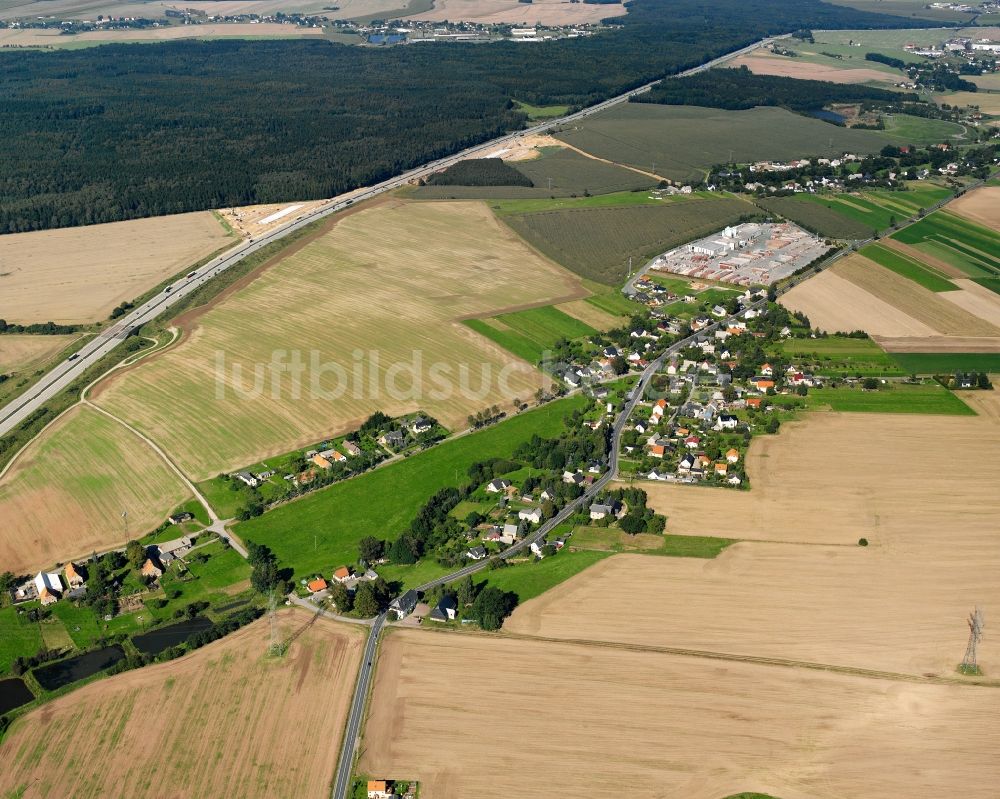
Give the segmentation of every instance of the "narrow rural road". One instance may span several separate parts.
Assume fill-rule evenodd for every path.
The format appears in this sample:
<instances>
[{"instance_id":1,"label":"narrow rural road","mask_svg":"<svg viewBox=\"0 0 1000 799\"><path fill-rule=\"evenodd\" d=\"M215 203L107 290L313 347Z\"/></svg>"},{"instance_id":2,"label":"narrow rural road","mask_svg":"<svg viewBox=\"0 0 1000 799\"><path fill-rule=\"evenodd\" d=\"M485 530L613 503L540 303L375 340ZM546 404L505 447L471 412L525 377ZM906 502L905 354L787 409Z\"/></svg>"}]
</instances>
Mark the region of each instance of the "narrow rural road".
<instances>
[{"instance_id":1,"label":"narrow rural road","mask_svg":"<svg viewBox=\"0 0 1000 799\"><path fill-rule=\"evenodd\" d=\"M354 204L396 189L464 159L486 153L523 136L545 133L558 126L582 119L628 101L631 97L646 92L659 81L657 80L569 115L500 137L408 171L346 197L334 198L311 212L304 213L288 223L260 236L241 243L169 286L96 337L67 360L57 366L26 394L16 398L0 410L0 436L5 435L75 381L90 367L121 344L134 330L160 316L181 300L221 273L231 268L250 255L318 220L340 211ZM696 74L737 56L750 52L779 37L769 37L679 74L684 75Z\"/></svg>"}]
</instances>

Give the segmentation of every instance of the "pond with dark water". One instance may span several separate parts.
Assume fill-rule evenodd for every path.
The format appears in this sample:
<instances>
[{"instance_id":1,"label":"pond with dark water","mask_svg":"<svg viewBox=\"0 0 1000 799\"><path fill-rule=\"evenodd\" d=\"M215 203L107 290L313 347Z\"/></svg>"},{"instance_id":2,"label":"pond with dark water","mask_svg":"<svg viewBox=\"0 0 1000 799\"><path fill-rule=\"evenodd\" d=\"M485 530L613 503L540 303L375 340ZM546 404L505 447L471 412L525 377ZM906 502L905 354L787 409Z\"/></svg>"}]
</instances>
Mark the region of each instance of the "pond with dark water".
<instances>
[{"instance_id":1,"label":"pond with dark water","mask_svg":"<svg viewBox=\"0 0 1000 799\"><path fill-rule=\"evenodd\" d=\"M72 658L38 667L32 672L40 685L50 691L91 676L112 666L124 659L125 655L121 646L116 644Z\"/></svg>"},{"instance_id":2,"label":"pond with dark water","mask_svg":"<svg viewBox=\"0 0 1000 799\"><path fill-rule=\"evenodd\" d=\"M132 638L132 642L139 651L148 655L157 655L170 647L184 643L191 635L205 631L213 627L213 622L205 616L199 616L184 622L154 629Z\"/></svg>"},{"instance_id":3,"label":"pond with dark water","mask_svg":"<svg viewBox=\"0 0 1000 799\"><path fill-rule=\"evenodd\" d=\"M21 678L13 678L0 680L0 715L30 702L35 698L30 690Z\"/></svg>"}]
</instances>

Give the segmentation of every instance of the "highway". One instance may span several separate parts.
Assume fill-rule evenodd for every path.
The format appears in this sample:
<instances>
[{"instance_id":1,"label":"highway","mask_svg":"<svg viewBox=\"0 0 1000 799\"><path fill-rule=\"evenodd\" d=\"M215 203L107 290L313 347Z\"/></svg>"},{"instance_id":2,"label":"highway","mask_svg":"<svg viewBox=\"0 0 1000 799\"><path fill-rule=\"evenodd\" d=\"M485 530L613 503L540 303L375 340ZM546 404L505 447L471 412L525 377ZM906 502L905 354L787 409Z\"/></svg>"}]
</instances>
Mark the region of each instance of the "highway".
<instances>
[{"instance_id":1,"label":"highway","mask_svg":"<svg viewBox=\"0 0 1000 799\"><path fill-rule=\"evenodd\" d=\"M34 412L68 387L88 369L123 342L133 331L164 314L181 300L221 273L231 268L248 256L318 220L343 210L355 204L397 189L412 181L422 178L464 159L488 153L523 136L545 133L556 127L582 119L627 101L633 96L646 92L659 81L657 80L566 116L497 138L419 167L340 199L332 199L322 206L299 216L284 225L241 243L177 281L103 331L75 354L52 370L37 384L0 410L0 436L6 435ZM769 37L681 73L685 75L695 74L758 48L779 37Z\"/></svg>"}]
</instances>

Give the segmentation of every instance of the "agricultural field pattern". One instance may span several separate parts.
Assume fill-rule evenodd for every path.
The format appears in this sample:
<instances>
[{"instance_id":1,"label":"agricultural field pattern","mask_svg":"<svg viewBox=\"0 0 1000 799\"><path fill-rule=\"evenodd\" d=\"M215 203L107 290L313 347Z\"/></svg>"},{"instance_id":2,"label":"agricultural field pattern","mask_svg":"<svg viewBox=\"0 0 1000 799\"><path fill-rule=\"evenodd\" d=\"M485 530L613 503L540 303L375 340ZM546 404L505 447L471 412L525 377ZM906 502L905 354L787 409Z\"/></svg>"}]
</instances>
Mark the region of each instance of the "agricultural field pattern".
<instances>
[{"instance_id":1,"label":"agricultural field pattern","mask_svg":"<svg viewBox=\"0 0 1000 799\"><path fill-rule=\"evenodd\" d=\"M892 0L273 0L0 0L0 462L0 798L546 799L555 796L715 799L996 799L1000 776L1000 547L1000 66L1000 13L995 5Z\"/></svg>"}]
</instances>

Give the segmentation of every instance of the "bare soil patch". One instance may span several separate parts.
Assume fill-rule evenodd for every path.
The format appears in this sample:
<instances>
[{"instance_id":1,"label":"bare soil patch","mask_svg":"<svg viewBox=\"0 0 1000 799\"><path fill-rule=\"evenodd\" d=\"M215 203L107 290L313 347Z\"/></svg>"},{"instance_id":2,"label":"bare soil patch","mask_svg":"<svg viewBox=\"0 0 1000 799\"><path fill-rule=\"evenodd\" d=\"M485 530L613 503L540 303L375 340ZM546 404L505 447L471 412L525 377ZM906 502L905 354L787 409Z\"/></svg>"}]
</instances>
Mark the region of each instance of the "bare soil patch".
<instances>
[{"instance_id":1,"label":"bare soil patch","mask_svg":"<svg viewBox=\"0 0 1000 799\"><path fill-rule=\"evenodd\" d=\"M886 301L877 297L831 270L828 269L798 285L782 297L781 303L793 311L801 311L807 315L814 326L829 332L846 331L862 329L873 335L897 337L933 337L938 331L918 320Z\"/></svg>"},{"instance_id":2,"label":"bare soil patch","mask_svg":"<svg viewBox=\"0 0 1000 799\"><path fill-rule=\"evenodd\" d=\"M992 797L1000 766L991 755L1000 742L990 689L905 684L742 663L729 663L612 648L412 630L392 630L383 645L361 763L366 773L414 775L426 797L552 797L554 785L570 796L684 797L688 799L714 799L750 789L789 799L826 796L870 797L947 795L958 781L972 797ZM456 677L475 685L474 700L455 690Z\"/></svg>"},{"instance_id":3,"label":"bare soil patch","mask_svg":"<svg viewBox=\"0 0 1000 799\"><path fill-rule=\"evenodd\" d=\"M948 204L948 210L992 229L1000 231L1000 187L994 186L984 186L967 193Z\"/></svg>"},{"instance_id":4,"label":"bare soil patch","mask_svg":"<svg viewBox=\"0 0 1000 799\"><path fill-rule=\"evenodd\" d=\"M210 212L192 213L80 227L4 235L0 238L0 317L10 322L29 323L37 322L80 323L102 320L121 302L130 300L232 241Z\"/></svg>"},{"instance_id":5,"label":"bare soil patch","mask_svg":"<svg viewBox=\"0 0 1000 799\"><path fill-rule=\"evenodd\" d=\"M848 84L863 83L874 81L892 83L892 76L879 70L864 68L839 68L813 63L800 58L786 58L771 56L756 51L735 59L728 65L733 67L746 66L754 73L759 74L825 81Z\"/></svg>"},{"instance_id":6,"label":"bare soil patch","mask_svg":"<svg viewBox=\"0 0 1000 799\"><path fill-rule=\"evenodd\" d=\"M546 134L539 134L522 136L495 151L489 152L479 157L499 157L506 161L515 162L519 161L534 160L540 156L539 148L548 147L560 147L564 146L562 142Z\"/></svg>"},{"instance_id":7,"label":"bare soil patch","mask_svg":"<svg viewBox=\"0 0 1000 799\"><path fill-rule=\"evenodd\" d=\"M1000 336L1000 328L993 324L943 299L941 295L930 291L911 280L858 255L854 255L837 262L831 269L835 273L944 335L983 336Z\"/></svg>"},{"instance_id":8,"label":"bare soil patch","mask_svg":"<svg viewBox=\"0 0 1000 799\"><path fill-rule=\"evenodd\" d=\"M957 305L975 316L996 326L1000 327L1000 295L970 279L959 279L952 282L961 287L961 291L942 292L939 296Z\"/></svg>"},{"instance_id":9,"label":"bare soil patch","mask_svg":"<svg viewBox=\"0 0 1000 799\"><path fill-rule=\"evenodd\" d=\"M523 25L567 25L597 23L604 18L624 15L627 11L624 5L572 3L567 0L535 0L527 5L516 0L434 0L434 9L409 16L408 19L439 21L443 20L476 22L485 24L498 23L511 23Z\"/></svg>"},{"instance_id":10,"label":"bare soil patch","mask_svg":"<svg viewBox=\"0 0 1000 799\"><path fill-rule=\"evenodd\" d=\"M364 189L359 189L328 200L317 200L248 206L233 208L219 209L218 212L239 235L245 238L261 235L273 229L294 221L299 217L325 205L348 198Z\"/></svg>"},{"instance_id":11,"label":"bare soil patch","mask_svg":"<svg viewBox=\"0 0 1000 799\"><path fill-rule=\"evenodd\" d=\"M26 797L105 796L201 798L321 796L329 791L364 638L359 629L320 619L297 639L283 658L267 658L268 622L264 619L177 661L148 667L96 682L20 718L0 747L0 757L6 766L0 773L0 788L6 793L31 785ZM286 634L309 622L309 614L293 610L279 615Z\"/></svg>"}]
</instances>

